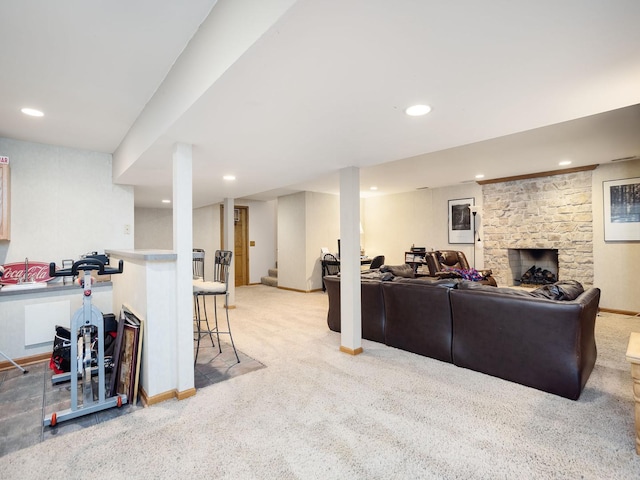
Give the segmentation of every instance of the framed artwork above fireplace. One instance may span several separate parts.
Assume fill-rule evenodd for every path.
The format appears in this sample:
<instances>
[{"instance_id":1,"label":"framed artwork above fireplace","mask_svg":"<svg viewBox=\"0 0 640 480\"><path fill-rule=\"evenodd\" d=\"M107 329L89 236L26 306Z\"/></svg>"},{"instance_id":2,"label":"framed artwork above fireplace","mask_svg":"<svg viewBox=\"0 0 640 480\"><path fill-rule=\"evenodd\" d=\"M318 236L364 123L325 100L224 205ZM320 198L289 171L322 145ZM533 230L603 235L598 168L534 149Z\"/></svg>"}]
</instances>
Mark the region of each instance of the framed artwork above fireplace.
<instances>
[{"instance_id":1,"label":"framed artwork above fireplace","mask_svg":"<svg viewBox=\"0 0 640 480\"><path fill-rule=\"evenodd\" d=\"M640 178L630 178L630 179L603 181L604 211L604 241L640 241Z\"/></svg>"}]
</instances>

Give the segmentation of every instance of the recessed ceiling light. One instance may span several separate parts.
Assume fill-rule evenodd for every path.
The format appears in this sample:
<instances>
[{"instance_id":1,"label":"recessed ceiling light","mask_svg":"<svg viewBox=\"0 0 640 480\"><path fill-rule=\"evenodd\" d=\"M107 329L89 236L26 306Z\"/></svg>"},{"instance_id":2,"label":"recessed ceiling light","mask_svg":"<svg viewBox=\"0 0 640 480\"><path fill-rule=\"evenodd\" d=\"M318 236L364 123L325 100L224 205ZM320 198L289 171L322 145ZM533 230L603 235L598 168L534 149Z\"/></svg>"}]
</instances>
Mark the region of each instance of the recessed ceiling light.
<instances>
[{"instance_id":1,"label":"recessed ceiling light","mask_svg":"<svg viewBox=\"0 0 640 480\"><path fill-rule=\"evenodd\" d=\"M485 177L485 175L483 174L479 174L475 175L475 178L477 179L481 179Z\"/></svg>"},{"instance_id":2,"label":"recessed ceiling light","mask_svg":"<svg viewBox=\"0 0 640 480\"><path fill-rule=\"evenodd\" d=\"M27 115L36 117L40 117L45 116L43 112L39 110L31 108L22 108L21 111L22 113Z\"/></svg>"},{"instance_id":3,"label":"recessed ceiling light","mask_svg":"<svg viewBox=\"0 0 640 480\"><path fill-rule=\"evenodd\" d=\"M375 186L371 186L370 189L370 190L375 191L379 190L378 189L378 187L374 185Z\"/></svg>"},{"instance_id":4,"label":"recessed ceiling light","mask_svg":"<svg viewBox=\"0 0 640 480\"><path fill-rule=\"evenodd\" d=\"M565 160L560 162L559 161L559 166L566 166L571 164L572 162L569 160Z\"/></svg>"},{"instance_id":5,"label":"recessed ceiling light","mask_svg":"<svg viewBox=\"0 0 640 480\"><path fill-rule=\"evenodd\" d=\"M227 181L232 181L236 179L237 178L233 175L225 175L224 174L223 179Z\"/></svg>"},{"instance_id":6,"label":"recessed ceiling light","mask_svg":"<svg viewBox=\"0 0 640 480\"><path fill-rule=\"evenodd\" d=\"M167 199L163 199L162 202L163 203L167 204L171 203L171 200Z\"/></svg>"},{"instance_id":7,"label":"recessed ceiling light","mask_svg":"<svg viewBox=\"0 0 640 480\"><path fill-rule=\"evenodd\" d=\"M414 105L410 107L408 107L405 111L405 113L410 116L420 116L428 114L431 110L431 107L427 105Z\"/></svg>"}]
</instances>

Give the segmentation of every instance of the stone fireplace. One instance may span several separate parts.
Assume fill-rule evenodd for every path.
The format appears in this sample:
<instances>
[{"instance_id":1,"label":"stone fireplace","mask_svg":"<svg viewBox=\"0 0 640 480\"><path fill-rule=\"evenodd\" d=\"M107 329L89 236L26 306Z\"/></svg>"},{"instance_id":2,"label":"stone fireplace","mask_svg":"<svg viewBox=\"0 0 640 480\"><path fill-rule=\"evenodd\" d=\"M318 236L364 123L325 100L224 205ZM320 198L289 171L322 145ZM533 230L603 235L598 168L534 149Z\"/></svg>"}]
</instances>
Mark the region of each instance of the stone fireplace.
<instances>
[{"instance_id":1,"label":"stone fireplace","mask_svg":"<svg viewBox=\"0 0 640 480\"><path fill-rule=\"evenodd\" d=\"M593 228L592 205L592 176L590 170L539 177L497 182L483 182L482 241L485 268L490 268L499 286L514 285L515 274L514 270L515 256L514 250L550 250L557 253L557 277L561 280L577 280L587 287L593 285Z\"/></svg>"}]
</instances>

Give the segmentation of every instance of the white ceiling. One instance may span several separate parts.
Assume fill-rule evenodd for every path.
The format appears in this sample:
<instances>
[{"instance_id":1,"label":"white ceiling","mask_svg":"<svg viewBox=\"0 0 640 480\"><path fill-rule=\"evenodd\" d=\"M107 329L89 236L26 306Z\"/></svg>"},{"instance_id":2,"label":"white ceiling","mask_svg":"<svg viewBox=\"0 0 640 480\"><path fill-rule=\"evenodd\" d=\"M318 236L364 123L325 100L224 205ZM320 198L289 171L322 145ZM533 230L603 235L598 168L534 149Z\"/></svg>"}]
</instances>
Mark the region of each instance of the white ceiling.
<instances>
[{"instance_id":1,"label":"white ceiling","mask_svg":"<svg viewBox=\"0 0 640 480\"><path fill-rule=\"evenodd\" d=\"M337 193L339 168L360 166L363 191L376 184L380 195L470 181L480 172L488 179L558 169L558 161L568 159L576 166L607 162L612 159L640 155L640 8L638 0L490 1L376 0L150 0L95 2L64 0L0 1L0 27L6 41L0 45L0 136L114 153L114 180L136 186L136 206L161 207L161 198L171 198L172 149L176 141L193 144L194 203L196 207L218 202L225 197L263 199L300 190ZM402 112L413 103L428 103L434 110L426 117L412 118ZM25 105L45 110L45 118L25 118L18 110ZM221 176L230 173L238 178L232 185L224 182Z\"/></svg>"}]
</instances>

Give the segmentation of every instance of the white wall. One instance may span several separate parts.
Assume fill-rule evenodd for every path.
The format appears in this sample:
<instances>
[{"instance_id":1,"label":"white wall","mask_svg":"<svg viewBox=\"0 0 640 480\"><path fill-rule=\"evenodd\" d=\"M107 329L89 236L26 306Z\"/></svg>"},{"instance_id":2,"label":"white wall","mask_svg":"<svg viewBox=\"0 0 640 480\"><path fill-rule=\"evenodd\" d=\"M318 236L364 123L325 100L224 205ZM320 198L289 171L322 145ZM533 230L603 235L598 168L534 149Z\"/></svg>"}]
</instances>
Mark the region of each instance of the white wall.
<instances>
[{"instance_id":1,"label":"white wall","mask_svg":"<svg viewBox=\"0 0 640 480\"><path fill-rule=\"evenodd\" d=\"M11 241L0 241L0 263L8 263L25 260L60 263L62 259L78 259L81 255L91 251L133 248L134 200L132 187L112 184L112 156L108 154L0 138L0 155L9 156L11 173ZM131 226L131 234L125 234L125 225Z\"/></svg>"},{"instance_id":2,"label":"white wall","mask_svg":"<svg viewBox=\"0 0 640 480\"><path fill-rule=\"evenodd\" d=\"M216 204L198 208L193 210L193 248L200 248L205 250L205 279L213 279L213 268L214 252L220 249L220 205Z\"/></svg>"},{"instance_id":3,"label":"white wall","mask_svg":"<svg viewBox=\"0 0 640 480\"><path fill-rule=\"evenodd\" d=\"M269 268L275 267L276 261L276 214L277 202L244 201L239 200L236 205L249 207L249 240L255 242L255 247L249 247L249 262L250 274L249 283L260 283L261 276L266 276ZM135 249L173 249L173 228L172 219L173 213L171 208L135 208ZM193 210L193 248L202 248L207 252L211 254L220 248L220 204L215 204ZM211 262L206 262L205 278L212 278L213 266Z\"/></svg>"},{"instance_id":4,"label":"white wall","mask_svg":"<svg viewBox=\"0 0 640 480\"><path fill-rule=\"evenodd\" d=\"M436 246L433 240L433 229L431 225L432 207L432 190L419 190L412 192L368 198L363 200L363 209L362 224L364 232L362 236L366 254L371 257L378 255L384 255L386 265L399 265L404 263L404 253L410 249L412 244L430 249Z\"/></svg>"},{"instance_id":5,"label":"white wall","mask_svg":"<svg viewBox=\"0 0 640 480\"><path fill-rule=\"evenodd\" d=\"M634 312L640 312L640 295L638 295L638 268L640 264L640 242L604 242L603 185L603 181L624 179L640 177L640 161L601 164L593 173L592 180L593 216L594 286L601 288L601 297L600 306L604 308L623 310Z\"/></svg>"},{"instance_id":6,"label":"white wall","mask_svg":"<svg viewBox=\"0 0 640 480\"><path fill-rule=\"evenodd\" d=\"M37 289L32 292L12 295L4 293L0 300L0 350L11 358L16 359L48 353L52 351L56 325L69 327L74 313L82 307L83 295L80 289L59 290L51 292ZM92 304L105 313L117 311L113 307L113 294L111 285L105 284L99 284L93 289ZM33 308L42 310L42 317L37 311L33 313ZM27 341L27 337L37 339L31 342ZM0 362L6 362L5 358L0 356ZM34 343L43 340L43 343Z\"/></svg>"},{"instance_id":7,"label":"white wall","mask_svg":"<svg viewBox=\"0 0 640 480\"><path fill-rule=\"evenodd\" d=\"M135 217L134 224L134 249L154 249L173 250L173 213L171 208L140 208L136 207L134 217Z\"/></svg>"},{"instance_id":8,"label":"white wall","mask_svg":"<svg viewBox=\"0 0 640 480\"><path fill-rule=\"evenodd\" d=\"M260 283L261 277L266 276L269 269L276 266L277 252L277 200L267 202L249 201L238 202L239 205L245 205L249 207L249 239L256 244L249 247L249 253L250 283Z\"/></svg>"},{"instance_id":9,"label":"white wall","mask_svg":"<svg viewBox=\"0 0 640 480\"><path fill-rule=\"evenodd\" d=\"M322 288L321 247L327 247L331 251L337 251L337 241L340 236L340 196L313 192L305 192L306 228L305 276L304 291L310 291Z\"/></svg>"},{"instance_id":10,"label":"white wall","mask_svg":"<svg viewBox=\"0 0 640 480\"><path fill-rule=\"evenodd\" d=\"M326 247L333 252L337 252L337 241L339 237L339 196L335 195L311 192L300 192L295 194L279 197L277 206L278 252L278 286L306 292L322 289L322 272L320 260L320 251L322 247Z\"/></svg>"},{"instance_id":11,"label":"white wall","mask_svg":"<svg viewBox=\"0 0 640 480\"><path fill-rule=\"evenodd\" d=\"M306 286L306 226L305 191L294 194L279 197L277 203L277 243L278 265L278 287L304 290Z\"/></svg>"},{"instance_id":12,"label":"white wall","mask_svg":"<svg viewBox=\"0 0 640 480\"><path fill-rule=\"evenodd\" d=\"M368 256L385 255L385 263L395 265L404 264L404 254L412 244L430 249L454 249L464 251L469 261L473 262L474 245L448 244L448 200L471 197L475 197L475 205L482 205L482 187L474 183L438 189L419 190L407 193L363 199L361 203L361 219L364 232L361 237L363 247ZM337 240L340 236L339 225L339 196L312 192L301 192L278 198L278 264L279 286L305 291L321 288L320 247L328 247L331 252L337 252ZM477 244L476 267L482 268L481 244Z\"/></svg>"},{"instance_id":13,"label":"white wall","mask_svg":"<svg viewBox=\"0 0 640 480\"><path fill-rule=\"evenodd\" d=\"M432 190L432 213L430 226L431 230L430 235L430 239L435 250L442 250L446 249L463 251L470 265L473 266L474 262L474 244L449 244L448 229L449 200L454 200L464 198L474 198L476 206L483 208L483 204L482 187L475 182L468 184L464 184L448 187L438 188ZM482 242L475 243L475 268L483 268L484 265L482 253ZM482 238L482 211L476 216L476 225L479 230L481 240Z\"/></svg>"},{"instance_id":14,"label":"white wall","mask_svg":"<svg viewBox=\"0 0 640 480\"><path fill-rule=\"evenodd\" d=\"M482 206L482 188L477 183L434 189L425 189L404 193L363 199L363 245L368 256L385 255L385 263L391 265L404 264L404 253L413 246L437 250L453 249L463 251L470 263L473 263L474 246L470 244L448 244L448 200L474 197L476 205ZM481 244L479 243L476 250L476 268L482 268ZM482 234L480 224L480 239Z\"/></svg>"}]
</instances>

